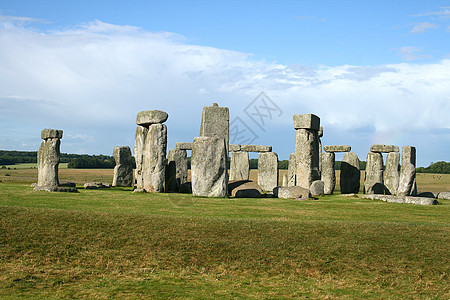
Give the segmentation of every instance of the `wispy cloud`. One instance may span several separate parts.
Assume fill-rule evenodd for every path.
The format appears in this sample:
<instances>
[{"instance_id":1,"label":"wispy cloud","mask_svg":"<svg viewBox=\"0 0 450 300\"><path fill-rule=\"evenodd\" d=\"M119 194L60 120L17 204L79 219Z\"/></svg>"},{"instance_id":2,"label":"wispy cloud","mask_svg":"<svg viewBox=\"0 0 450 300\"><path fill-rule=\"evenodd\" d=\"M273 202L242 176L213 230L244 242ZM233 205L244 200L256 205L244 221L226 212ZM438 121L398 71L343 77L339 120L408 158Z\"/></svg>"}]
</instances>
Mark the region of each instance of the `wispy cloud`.
<instances>
[{"instance_id":1,"label":"wispy cloud","mask_svg":"<svg viewBox=\"0 0 450 300\"><path fill-rule=\"evenodd\" d=\"M450 18L450 6L446 7L441 7L438 11L426 12L413 15L414 16L420 17L427 16L438 16L444 18Z\"/></svg>"},{"instance_id":2,"label":"wispy cloud","mask_svg":"<svg viewBox=\"0 0 450 300\"><path fill-rule=\"evenodd\" d=\"M427 59L431 58L431 57L427 55L421 54L422 50L416 47L412 46L406 46L399 49L398 48L398 52L402 58L406 61L411 61L423 59Z\"/></svg>"},{"instance_id":3,"label":"wispy cloud","mask_svg":"<svg viewBox=\"0 0 450 300\"><path fill-rule=\"evenodd\" d=\"M425 22L423 23L421 23L414 26L410 32L411 33L422 33L430 29L438 28L439 26L436 24Z\"/></svg>"}]
</instances>

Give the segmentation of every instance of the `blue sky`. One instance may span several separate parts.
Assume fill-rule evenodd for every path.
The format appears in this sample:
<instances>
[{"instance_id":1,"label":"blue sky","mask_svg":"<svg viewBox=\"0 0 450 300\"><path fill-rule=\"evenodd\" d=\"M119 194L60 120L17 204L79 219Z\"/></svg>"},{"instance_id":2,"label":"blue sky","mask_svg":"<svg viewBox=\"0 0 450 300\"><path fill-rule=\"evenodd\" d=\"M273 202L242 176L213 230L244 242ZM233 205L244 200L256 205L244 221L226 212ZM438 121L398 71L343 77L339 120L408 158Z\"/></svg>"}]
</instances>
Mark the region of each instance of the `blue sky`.
<instances>
[{"instance_id":1,"label":"blue sky","mask_svg":"<svg viewBox=\"0 0 450 300\"><path fill-rule=\"evenodd\" d=\"M253 143L271 145L283 160L294 150L295 140L292 114L313 113L318 115L324 128L323 144L349 144L363 161L373 143L417 146L418 165L425 166L440 160L450 161L450 84L450 3L446 1L68 1L0 1L0 127L0 148L12 150L36 150L40 143L40 129L47 128L64 129L61 151L70 153L111 154L115 145L134 145L135 117L140 110L160 109L169 112L168 129L170 148L178 141L191 141L199 132L202 107L215 102L230 108L230 120L246 130ZM262 103L258 96L262 91L278 109L271 115L268 110L262 127L250 113Z\"/></svg>"}]
</instances>

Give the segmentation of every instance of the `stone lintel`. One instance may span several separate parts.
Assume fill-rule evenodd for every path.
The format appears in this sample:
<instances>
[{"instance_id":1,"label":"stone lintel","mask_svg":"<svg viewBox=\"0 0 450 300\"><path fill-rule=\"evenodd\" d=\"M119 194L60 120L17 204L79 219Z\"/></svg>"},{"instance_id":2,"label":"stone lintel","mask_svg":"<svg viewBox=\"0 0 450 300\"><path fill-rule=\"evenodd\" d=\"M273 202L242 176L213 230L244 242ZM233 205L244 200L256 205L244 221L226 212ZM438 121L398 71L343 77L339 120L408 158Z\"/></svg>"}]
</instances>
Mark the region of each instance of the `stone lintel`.
<instances>
[{"instance_id":1,"label":"stone lintel","mask_svg":"<svg viewBox=\"0 0 450 300\"><path fill-rule=\"evenodd\" d=\"M398 152L399 152L399 147L394 145L390 145L374 144L376 145L372 145L370 149L371 152L380 153Z\"/></svg>"},{"instance_id":2,"label":"stone lintel","mask_svg":"<svg viewBox=\"0 0 450 300\"><path fill-rule=\"evenodd\" d=\"M351 146L349 145L328 145L324 146L324 151L327 152L350 152L351 150Z\"/></svg>"}]
</instances>

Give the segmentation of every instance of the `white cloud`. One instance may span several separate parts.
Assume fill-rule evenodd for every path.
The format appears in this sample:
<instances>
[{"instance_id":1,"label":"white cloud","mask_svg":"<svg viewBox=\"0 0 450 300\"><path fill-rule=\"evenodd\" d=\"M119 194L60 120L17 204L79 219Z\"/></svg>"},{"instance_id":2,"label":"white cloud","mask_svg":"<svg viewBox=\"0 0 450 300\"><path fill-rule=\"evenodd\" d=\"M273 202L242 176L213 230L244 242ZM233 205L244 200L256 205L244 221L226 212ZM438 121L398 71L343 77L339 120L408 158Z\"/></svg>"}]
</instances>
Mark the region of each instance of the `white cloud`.
<instances>
[{"instance_id":1,"label":"white cloud","mask_svg":"<svg viewBox=\"0 0 450 300\"><path fill-rule=\"evenodd\" d=\"M398 48L398 52L402 58L406 61L410 61L422 59L426 59L431 58L430 56L421 54L422 50L416 47L412 46L406 46L399 49Z\"/></svg>"},{"instance_id":2,"label":"white cloud","mask_svg":"<svg viewBox=\"0 0 450 300\"><path fill-rule=\"evenodd\" d=\"M439 27L438 25L426 22L422 23L421 23L414 26L410 32L411 33L422 33L430 29L438 28Z\"/></svg>"},{"instance_id":3,"label":"white cloud","mask_svg":"<svg viewBox=\"0 0 450 300\"><path fill-rule=\"evenodd\" d=\"M448 7L441 7L438 11L428 12L417 14L413 16L416 16L420 17L427 16L438 16L442 18L450 18L450 6Z\"/></svg>"}]
</instances>

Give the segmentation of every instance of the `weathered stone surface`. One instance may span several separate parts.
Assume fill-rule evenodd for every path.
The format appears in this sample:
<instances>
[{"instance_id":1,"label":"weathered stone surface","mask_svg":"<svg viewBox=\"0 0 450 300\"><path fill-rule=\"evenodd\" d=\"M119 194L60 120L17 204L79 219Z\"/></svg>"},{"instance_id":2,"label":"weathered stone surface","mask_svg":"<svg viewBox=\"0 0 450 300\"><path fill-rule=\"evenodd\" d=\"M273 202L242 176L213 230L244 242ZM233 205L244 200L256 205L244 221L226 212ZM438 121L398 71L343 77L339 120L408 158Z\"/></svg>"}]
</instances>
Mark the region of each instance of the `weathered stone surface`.
<instances>
[{"instance_id":1,"label":"weathered stone surface","mask_svg":"<svg viewBox=\"0 0 450 300\"><path fill-rule=\"evenodd\" d=\"M421 197L432 198L437 199L439 194L440 193L428 192L422 192L418 194L417 193L417 197Z\"/></svg>"},{"instance_id":2,"label":"weathered stone surface","mask_svg":"<svg viewBox=\"0 0 450 300\"><path fill-rule=\"evenodd\" d=\"M288 178L287 174L284 174L282 180L282 185L280 186L284 187L287 187L288 185Z\"/></svg>"},{"instance_id":3,"label":"weathered stone surface","mask_svg":"<svg viewBox=\"0 0 450 300\"><path fill-rule=\"evenodd\" d=\"M343 160L341 165L340 182L340 188L342 194L351 194L355 193L356 195L359 191L360 185L360 179L361 175L360 170L360 161L357 155L353 152L345 152Z\"/></svg>"},{"instance_id":4,"label":"weathered stone surface","mask_svg":"<svg viewBox=\"0 0 450 300\"><path fill-rule=\"evenodd\" d=\"M317 131L305 129L296 129L296 163L297 167L296 178L296 185L306 188L309 188L312 182L320 179L319 164L319 148Z\"/></svg>"},{"instance_id":5,"label":"weathered stone surface","mask_svg":"<svg viewBox=\"0 0 450 300\"><path fill-rule=\"evenodd\" d=\"M248 180L250 171L249 166L249 157L248 152L230 152L230 180Z\"/></svg>"},{"instance_id":6,"label":"weathered stone surface","mask_svg":"<svg viewBox=\"0 0 450 300\"><path fill-rule=\"evenodd\" d=\"M248 180L242 180L238 181L230 181L228 187L229 195L233 197L240 198L259 198L264 197L263 192L260 186L255 182Z\"/></svg>"},{"instance_id":7,"label":"weathered stone surface","mask_svg":"<svg viewBox=\"0 0 450 300\"><path fill-rule=\"evenodd\" d=\"M441 199L450 200L450 192L440 192L437 197L439 199Z\"/></svg>"},{"instance_id":8,"label":"weathered stone surface","mask_svg":"<svg viewBox=\"0 0 450 300\"><path fill-rule=\"evenodd\" d=\"M138 125L147 127L151 125L152 124L159 124L163 123L167 120L168 116L166 112L158 110L150 110L146 111L142 111L137 114L136 123Z\"/></svg>"},{"instance_id":9,"label":"weathered stone surface","mask_svg":"<svg viewBox=\"0 0 450 300\"><path fill-rule=\"evenodd\" d=\"M163 124L152 124L150 126L145 140L142 171L143 189L147 192L164 192L164 188L166 164L167 133L167 127Z\"/></svg>"},{"instance_id":10,"label":"weathered stone surface","mask_svg":"<svg viewBox=\"0 0 450 300\"><path fill-rule=\"evenodd\" d=\"M200 131L200 137L217 137L225 139L226 150L228 153L229 145L229 111L228 107L219 107L216 102L212 104L214 105L207 107L206 105L203 109L202 115L202 119Z\"/></svg>"},{"instance_id":11,"label":"weathered stone surface","mask_svg":"<svg viewBox=\"0 0 450 300\"><path fill-rule=\"evenodd\" d=\"M259 154L258 163L258 184L262 189L264 191L272 191L278 184L278 155L274 152L264 152Z\"/></svg>"},{"instance_id":12,"label":"weathered stone surface","mask_svg":"<svg viewBox=\"0 0 450 300\"><path fill-rule=\"evenodd\" d=\"M310 187L310 192L313 196L317 196L324 195L324 182L321 180L317 180L313 182Z\"/></svg>"},{"instance_id":13,"label":"weathered stone surface","mask_svg":"<svg viewBox=\"0 0 450 300\"><path fill-rule=\"evenodd\" d=\"M370 149L371 152L383 153L398 152L399 152L399 148L398 146L390 145L374 144L376 145L372 145Z\"/></svg>"},{"instance_id":14,"label":"weathered stone surface","mask_svg":"<svg viewBox=\"0 0 450 300\"><path fill-rule=\"evenodd\" d=\"M237 152L241 151L241 145L237 144L229 144L229 151L232 152Z\"/></svg>"},{"instance_id":15,"label":"weathered stone surface","mask_svg":"<svg viewBox=\"0 0 450 300\"><path fill-rule=\"evenodd\" d=\"M179 150L192 150L192 143L190 142L176 142L176 149Z\"/></svg>"},{"instance_id":16,"label":"weathered stone surface","mask_svg":"<svg viewBox=\"0 0 450 300\"><path fill-rule=\"evenodd\" d=\"M192 194L192 182L188 182L181 184L179 188L179 192L182 193L188 193Z\"/></svg>"},{"instance_id":17,"label":"weathered stone surface","mask_svg":"<svg viewBox=\"0 0 450 300\"><path fill-rule=\"evenodd\" d=\"M78 193L78 191L76 188L72 187L68 187L52 186L35 186L33 190L35 191L39 191L56 192L69 192Z\"/></svg>"},{"instance_id":18,"label":"weathered stone surface","mask_svg":"<svg viewBox=\"0 0 450 300\"><path fill-rule=\"evenodd\" d=\"M135 161L136 166L135 170L136 190L143 190L144 188L143 174L144 152L145 141L148 133L148 128L141 126L137 126L135 137L135 145L134 149Z\"/></svg>"},{"instance_id":19,"label":"weathered stone surface","mask_svg":"<svg viewBox=\"0 0 450 300\"><path fill-rule=\"evenodd\" d=\"M120 186L124 187L133 185L133 171L132 156L130 148L127 146L123 146L119 147L115 147L113 150L113 156L115 160L116 165L114 169L114 172L112 186Z\"/></svg>"},{"instance_id":20,"label":"weathered stone surface","mask_svg":"<svg viewBox=\"0 0 450 300\"><path fill-rule=\"evenodd\" d=\"M389 195L396 195L399 184L400 174L400 152L391 152L387 154L385 171L384 172L384 179L385 193Z\"/></svg>"},{"instance_id":21,"label":"weathered stone surface","mask_svg":"<svg viewBox=\"0 0 450 300\"><path fill-rule=\"evenodd\" d=\"M322 164L321 179L324 183L324 194L333 194L334 188L335 190L336 180L335 171L334 167L335 163L335 155L333 152L329 153L325 152L326 153L322 153Z\"/></svg>"},{"instance_id":22,"label":"weathered stone surface","mask_svg":"<svg viewBox=\"0 0 450 300\"><path fill-rule=\"evenodd\" d=\"M319 131L320 127L320 118L317 116L313 114L295 114L293 117L294 125L294 129L306 129L310 130Z\"/></svg>"},{"instance_id":23,"label":"weathered stone surface","mask_svg":"<svg viewBox=\"0 0 450 300\"><path fill-rule=\"evenodd\" d=\"M288 186L296 186L296 174L297 170L296 161L296 155L295 153L291 153L289 158L288 173Z\"/></svg>"},{"instance_id":24,"label":"weathered stone surface","mask_svg":"<svg viewBox=\"0 0 450 300\"><path fill-rule=\"evenodd\" d=\"M166 181L165 185L166 189L166 192L178 192L181 184L186 183L188 175L187 158L187 154L186 150L170 149L168 155L168 162L166 170Z\"/></svg>"},{"instance_id":25,"label":"weathered stone surface","mask_svg":"<svg viewBox=\"0 0 450 300\"><path fill-rule=\"evenodd\" d=\"M224 138L218 137L213 137L203 136L201 137L195 137L192 150L191 165L192 187L192 192L194 196L214 197L223 197L227 195L228 177L227 167L226 165L228 154Z\"/></svg>"},{"instance_id":26,"label":"weathered stone surface","mask_svg":"<svg viewBox=\"0 0 450 300\"><path fill-rule=\"evenodd\" d=\"M324 151L327 152L350 152L351 150L351 146L347 145L328 145L324 146Z\"/></svg>"},{"instance_id":27,"label":"weathered stone surface","mask_svg":"<svg viewBox=\"0 0 450 300\"><path fill-rule=\"evenodd\" d=\"M290 187L275 187L273 190L274 197L285 199L293 199L304 200L311 199L311 195L310 190L299 186L292 186Z\"/></svg>"},{"instance_id":28,"label":"weathered stone surface","mask_svg":"<svg viewBox=\"0 0 450 300\"><path fill-rule=\"evenodd\" d=\"M251 152L271 152L272 150L272 146L256 145L240 145L240 151Z\"/></svg>"},{"instance_id":29,"label":"weathered stone surface","mask_svg":"<svg viewBox=\"0 0 450 300\"><path fill-rule=\"evenodd\" d=\"M318 133L319 138L323 137L323 128L324 127L320 126Z\"/></svg>"},{"instance_id":30,"label":"weathered stone surface","mask_svg":"<svg viewBox=\"0 0 450 300\"><path fill-rule=\"evenodd\" d=\"M376 200L381 200L386 202L397 203L402 203L420 205L435 205L440 203L436 200L437 199L422 197L403 196L385 195L377 195L371 194L373 195L365 195L361 197L365 199Z\"/></svg>"},{"instance_id":31,"label":"weathered stone surface","mask_svg":"<svg viewBox=\"0 0 450 300\"><path fill-rule=\"evenodd\" d=\"M84 186L85 189L95 189L110 188L111 186L112 185L100 182L92 182L88 183L85 183Z\"/></svg>"},{"instance_id":32,"label":"weathered stone surface","mask_svg":"<svg viewBox=\"0 0 450 300\"><path fill-rule=\"evenodd\" d=\"M369 152L367 156L365 175L364 188L364 194L384 194L385 189L383 179L383 158L381 153Z\"/></svg>"},{"instance_id":33,"label":"weathered stone surface","mask_svg":"<svg viewBox=\"0 0 450 300\"><path fill-rule=\"evenodd\" d=\"M41 187L44 186L59 186L58 172L60 151L60 138L54 138L46 137L43 142L42 142L37 154L38 176L38 180L37 185ZM44 129L41 133L41 136L45 136L44 131L48 131L48 129ZM55 130L55 132L61 132L62 137L62 130Z\"/></svg>"},{"instance_id":34,"label":"weathered stone surface","mask_svg":"<svg viewBox=\"0 0 450 300\"><path fill-rule=\"evenodd\" d=\"M51 138L61 139L63 135L63 130L49 129L43 129L41 132L41 138L45 140Z\"/></svg>"},{"instance_id":35,"label":"weathered stone surface","mask_svg":"<svg viewBox=\"0 0 450 300\"><path fill-rule=\"evenodd\" d=\"M417 194L416 179L416 148L411 146L404 146L402 149L402 160L399 186L397 191L397 195L402 196L414 196Z\"/></svg>"}]
</instances>

